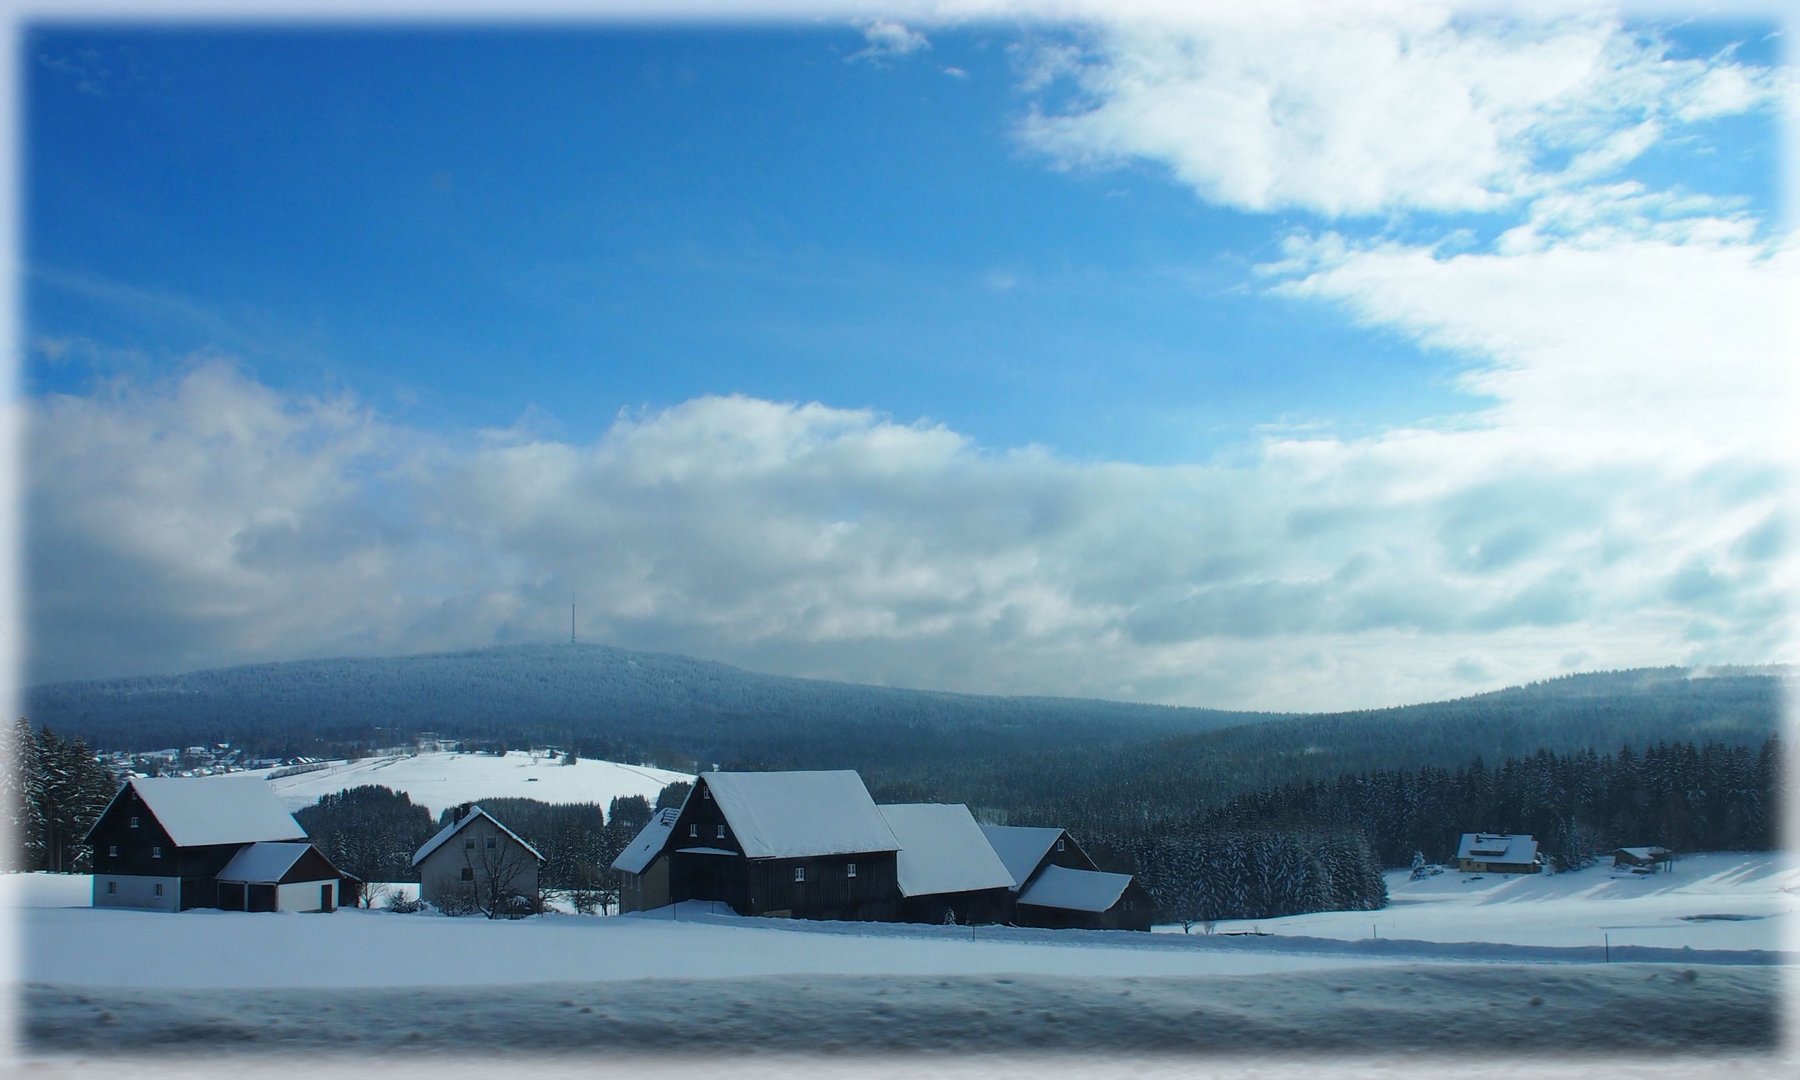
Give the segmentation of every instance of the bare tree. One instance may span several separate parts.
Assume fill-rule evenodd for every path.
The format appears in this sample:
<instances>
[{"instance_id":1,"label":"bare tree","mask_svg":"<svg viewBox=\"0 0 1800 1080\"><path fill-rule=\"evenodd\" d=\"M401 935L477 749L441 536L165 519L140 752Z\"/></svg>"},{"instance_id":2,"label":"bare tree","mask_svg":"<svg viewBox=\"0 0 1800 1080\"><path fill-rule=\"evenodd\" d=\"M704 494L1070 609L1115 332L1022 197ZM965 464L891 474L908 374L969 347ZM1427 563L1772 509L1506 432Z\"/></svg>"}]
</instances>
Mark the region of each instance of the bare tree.
<instances>
[{"instance_id":1,"label":"bare tree","mask_svg":"<svg viewBox=\"0 0 1800 1080\"><path fill-rule=\"evenodd\" d=\"M537 883L538 860L534 855L508 836L490 836L473 846L464 848L464 889L459 889L457 899L468 903L470 912L478 911L490 919L515 917L541 912L542 902Z\"/></svg>"}]
</instances>

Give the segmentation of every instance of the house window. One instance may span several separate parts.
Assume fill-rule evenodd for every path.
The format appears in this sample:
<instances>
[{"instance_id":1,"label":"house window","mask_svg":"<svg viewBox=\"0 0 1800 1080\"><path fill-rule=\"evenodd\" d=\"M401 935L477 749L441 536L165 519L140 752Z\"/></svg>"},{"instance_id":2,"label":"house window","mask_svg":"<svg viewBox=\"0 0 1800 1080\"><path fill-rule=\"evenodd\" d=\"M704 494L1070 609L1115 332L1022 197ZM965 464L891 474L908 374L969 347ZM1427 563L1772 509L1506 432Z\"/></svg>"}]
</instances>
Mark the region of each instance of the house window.
<instances>
[{"instance_id":1,"label":"house window","mask_svg":"<svg viewBox=\"0 0 1800 1080\"><path fill-rule=\"evenodd\" d=\"M857 877L857 864L853 862L847 864L846 877L849 878L853 878Z\"/></svg>"},{"instance_id":2,"label":"house window","mask_svg":"<svg viewBox=\"0 0 1800 1080\"><path fill-rule=\"evenodd\" d=\"M704 787L702 788L703 796L703 800L710 801L711 799L710 788Z\"/></svg>"},{"instance_id":3,"label":"house window","mask_svg":"<svg viewBox=\"0 0 1800 1080\"><path fill-rule=\"evenodd\" d=\"M801 866L794 867L794 882L805 882L805 868Z\"/></svg>"},{"instance_id":4,"label":"house window","mask_svg":"<svg viewBox=\"0 0 1800 1080\"><path fill-rule=\"evenodd\" d=\"M118 847L115 845L109 845L108 850L108 858L116 858L118 855Z\"/></svg>"},{"instance_id":5,"label":"house window","mask_svg":"<svg viewBox=\"0 0 1800 1080\"><path fill-rule=\"evenodd\" d=\"M689 832L689 838L698 838L698 827L697 823L690 823Z\"/></svg>"},{"instance_id":6,"label":"house window","mask_svg":"<svg viewBox=\"0 0 1800 1080\"><path fill-rule=\"evenodd\" d=\"M159 897L164 896L164 887L162 883L156 883L154 886L154 896Z\"/></svg>"},{"instance_id":7,"label":"house window","mask_svg":"<svg viewBox=\"0 0 1800 1080\"><path fill-rule=\"evenodd\" d=\"M1065 842L1064 838L1059 837L1056 844L1056 849L1059 853L1065 851Z\"/></svg>"},{"instance_id":8,"label":"house window","mask_svg":"<svg viewBox=\"0 0 1800 1080\"><path fill-rule=\"evenodd\" d=\"M725 827L722 823L716 826L716 838L721 840L725 839Z\"/></svg>"},{"instance_id":9,"label":"house window","mask_svg":"<svg viewBox=\"0 0 1800 1080\"><path fill-rule=\"evenodd\" d=\"M496 848L497 838L491 836L486 838L486 843L485 845L487 850L495 850Z\"/></svg>"},{"instance_id":10,"label":"house window","mask_svg":"<svg viewBox=\"0 0 1800 1080\"><path fill-rule=\"evenodd\" d=\"M476 847L474 838L467 838L465 841L465 850L472 850Z\"/></svg>"},{"instance_id":11,"label":"house window","mask_svg":"<svg viewBox=\"0 0 1800 1080\"><path fill-rule=\"evenodd\" d=\"M107 891L106 889L108 895L116 895L116 881L107 881Z\"/></svg>"},{"instance_id":12,"label":"house window","mask_svg":"<svg viewBox=\"0 0 1800 1080\"><path fill-rule=\"evenodd\" d=\"M131 816L129 819L129 827L133 829L139 828L139 816Z\"/></svg>"},{"instance_id":13,"label":"house window","mask_svg":"<svg viewBox=\"0 0 1800 1080\"><path fill-rule=\"evenodd\" d=\"M162 858L162 846L153 846L152 853L153 860Z\"/></svg>"},{"instance_id":14,"label":"house window","mask_svg":"<svg viewBox=\"0 0 1800 1080\"><path fill-rule=\"evenodd\" d=\"M466 881L473 881L473 868L464 866L461 870L461 880Z\"/></svg>"}]
</instances>

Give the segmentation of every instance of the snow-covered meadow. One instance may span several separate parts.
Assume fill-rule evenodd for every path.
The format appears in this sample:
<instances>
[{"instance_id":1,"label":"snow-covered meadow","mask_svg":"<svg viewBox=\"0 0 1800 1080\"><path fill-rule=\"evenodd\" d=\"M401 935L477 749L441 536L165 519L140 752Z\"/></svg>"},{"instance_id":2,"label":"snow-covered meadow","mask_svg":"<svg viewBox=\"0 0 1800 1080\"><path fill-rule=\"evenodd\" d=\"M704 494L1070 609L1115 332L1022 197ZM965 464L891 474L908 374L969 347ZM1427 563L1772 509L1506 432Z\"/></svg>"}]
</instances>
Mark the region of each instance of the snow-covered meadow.
<instances>
[{"instance_id":1,"label":"snow-covered meadow","mask_svg":"<svg viewBox=\"0 0 1800 1080\"><path fill-rule=\"evenodd\" d=\"M1407 870L1388 871L1389 906L1376 912L1330 912L1261 920L1221 921L1216 933L1262 932L1290 936L1352 940L1373 939L1564 948L1648 947L1670 949L1725 950L1794 948L1790 935L1800 920L1800 860L1785 853L1709 853L1679 857L1667 872L1643 875L1613 870L1607 862L1575 873L1526 875L1443 873L1412 881ZM1159 931L1181 933L1180 926L1158 926Z\"/></svg>"},{"instance_id":2,"label":"snow-covered meadow","mask_svg":"<svg viewBox=\"0 0 1800 1080\"><path fill-rule=\"evenodd\" d=\"M1779 951L1796 902L1800 876L1782 855L1690 856L1663 879L1616 880L1606 868L1541 879L1395 881L1389 911L1301 916L1191 935L795 922L738 918L694 903L660 913L608 918L556 914L514 922L350 910L324 915L96 910L87 906L87 878L21 874L0 878L0 897L21 930L17 959L25 1051L53 1069L83 1057L129 1055L163 1065L190 1053L222 1066L242 1055L301 1050L339 1065L371 1052L431 1058L436 1074L471 1055L542 1056L549 1065L591 1067L595 1050L639 1073L697 1054L930 1054L935 1064L978 1061L998 1073L1048 1048L1084 1076L1128 1058L1143 1064L1205 1053L1210 1064L1316 1073L1321 1062L1381 1073L1425 1062L1465 1072L1501 1052L1548 1076L1574 1052L1587 1068L1626 1064L1642 1075L1647 1059L1614 1050L1634 1045L1660 1068L1730 1061L1744 1076L1779 1075L1794 1062L1778 1047L1790 954ZM1615 940L1609 965L1593 936L1630 923L1644 934Z\"/></svg>"},{"instance_id":3,"label":"snow-covered meadow","mask_svg":"<svg viewBox=\"0 0 1800 1080\"><path fill-rule=\"evenodd\" d=\"M614 797L642 796L652 802L667 783L691 779L690 775L645 766L581 759L565 766L559 757L513 750L504 755L442 752L384 756L328 763L323 769L273 778L270 784L290 811L314 804L322 796L363 785L379 785L407 794L414 803L427 807L434 816L453 805L501 796L533 799L552 804L593 803L606 807Z\"/></svg>"}]
</instances>

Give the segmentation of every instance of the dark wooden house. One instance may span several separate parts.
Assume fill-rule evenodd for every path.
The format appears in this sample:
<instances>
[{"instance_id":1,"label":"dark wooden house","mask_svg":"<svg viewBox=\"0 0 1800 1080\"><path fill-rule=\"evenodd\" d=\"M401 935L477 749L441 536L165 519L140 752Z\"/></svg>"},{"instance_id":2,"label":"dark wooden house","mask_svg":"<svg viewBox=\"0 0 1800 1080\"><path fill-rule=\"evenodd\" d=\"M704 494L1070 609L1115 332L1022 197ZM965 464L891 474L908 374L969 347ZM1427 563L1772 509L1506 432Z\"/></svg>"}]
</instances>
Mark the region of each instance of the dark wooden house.
<instances>
[{"instance_id":1,"label":"dark wooden house","mask_svg":"<svg viewBox=\"0 0 1800 1080\"><path fill-rule=\"evenodd\" d=\"M197 778L131 778L112 800L83 840L93 849L93 904L98 907L128 907L178 911L192 908L228 906L240 910L334 910L342 876L310 843L301 827L261 777L229 776ZM220 876L231 867L230 881Z\"/></svg>"},{"instance_id":2,"label":"dark wooden house","mask_svg":"<svg viewBox=\"0 0 1800 1080\"><path fill-rule=\"evenodd\" d=\"M691 900L722 901L740 914L847 920L895 920L899 913L897 855L900 845L856 772L840 771L701 774L673 819L659 814L613 865L626 879L621 891L621 910L629 911Z\"/></svg>"},{"instance_id":3,"label":"dark wooden house","mask_svg":"<svg viewBox=\"0 0 1800 1080\"><path fill-rule=\"evenodd\" d=\"M1056 827L982 826L982 831L1012 877L1013 921L1018 925L1062 929L1067 928L1149 930L1153 913L1151 898L1132 875L1103 872L1066 831Z\"/></svg>"}]
</instances>

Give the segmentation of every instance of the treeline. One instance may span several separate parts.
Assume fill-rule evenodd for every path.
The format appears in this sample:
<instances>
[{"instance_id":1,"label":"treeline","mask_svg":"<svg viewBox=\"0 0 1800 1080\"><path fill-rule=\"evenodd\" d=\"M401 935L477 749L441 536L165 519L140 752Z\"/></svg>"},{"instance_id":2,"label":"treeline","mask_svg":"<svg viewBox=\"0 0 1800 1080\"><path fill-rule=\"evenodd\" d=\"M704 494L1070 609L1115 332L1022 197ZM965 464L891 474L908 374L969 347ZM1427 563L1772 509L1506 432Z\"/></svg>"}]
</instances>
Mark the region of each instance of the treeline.
<instances>
[{"instance_id":1,"label":"treeline","mask_svg":"<svg viewBox=\"0 0 1800 1080\"><path fill-rule=\"evenodd\" d=\"M1264 827L1248 829L1210 829L1193 833L1168 833L1139 837L1132 851L1140 881L1156 900L1160 921L1180 922L1186 930L1195 922L1208 923L1221 919L1266 918L1323 911L1376 910L1386 906L1388 898L1384 876L1364 836L1353 830L1308 827L1283 829Z\"/></svg>"},{"instance_id":2,"label":"treeline","mask_svg":"<svg viewBox=\"0 0 1800 1080\"><path fill-rule=\"evenodd\" d=\"M46 727L36 731L25 719L19 719L7 732L4 767L0 772L0 802L11 826L13 841L2 856L7 869L86 873L91 863L91 851L80 842L117 791L118 779L102 765L82 738L65 739Z\"/></svg>"},{"instance_id":3,"label":"treeline","mask_svg":"<svg viewBox=\"0 0 1800 1080\"><path fill-rule=\"evenodd\" d=\"M1785 794L1782 741L1770 736L1759 749L1716 743L1658 743L1640 754L1627 747L1603 756L1590 748L1565 755L1544 750L1491 767L1478 759L1456 769L1381 770L1322 782L1291 783L1234 798L1196 819L1199 829L1240 829L1334 822L1353 828L1367 838L1379 862L1388 867L1409 866L1416 851L1439 863L1453 859L1461 833L1470 832L1523 833L1537 837L1546 856L1568 862L1621 846L1660 845L1676 850L1773 850Z\"/></svg>"}]
</instances>

